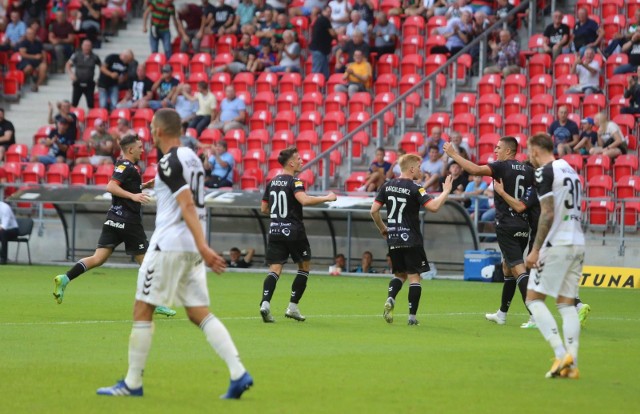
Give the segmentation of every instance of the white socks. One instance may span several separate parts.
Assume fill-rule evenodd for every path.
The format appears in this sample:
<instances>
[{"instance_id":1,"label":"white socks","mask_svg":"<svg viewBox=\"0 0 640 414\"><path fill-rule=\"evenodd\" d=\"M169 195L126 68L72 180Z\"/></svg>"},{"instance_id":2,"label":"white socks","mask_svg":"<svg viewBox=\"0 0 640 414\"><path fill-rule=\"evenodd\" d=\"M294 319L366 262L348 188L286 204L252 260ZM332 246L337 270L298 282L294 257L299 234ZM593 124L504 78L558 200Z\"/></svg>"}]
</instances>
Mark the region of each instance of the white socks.
<instances>
[{"instance_id":1,"label":"white socks","mask_svg":"<svg viewBox=\"0 0 640 414\"><path fill-rule=\"evenodd\" d=\"M558 304L558 310L563 320L563 329L564 341L567 352L571 354L573 358L575 367L577 366L579 342L580 330L580 324L576 307L568 304Z\"/></svg>"},{"instance_id":2,"label":"white socks","mask_svg":"<svg viewBox=\"0 0 640 414\"><path fill-rule=\"evenodd\" d=\"M134 322L130 335L129 346L129 366L125 382L130 389L136 389L142 387L142 378L143 372L151 345L154 327L152 322Z\"/></svg>"},{"instance_id":3,"label":"white socks","mask_svg":"<svg viewBox=\"0 0 640 414\"><path fill-rule=\"evenodd\" d=\"M200 328L204 333L207 340L217 353L226 363L229 369L231 380L237 380L247 371L240 361L239 355L229 333L223 324L214 315L210 314L200 323Z\"/></svg>"},{"instance_id":4,"label":"white socks","mask_svg":"<svg viewBox=\"0 0 640 414\"><path fill-rule=\"evenodd\" d=\"M558 328L556 322L551 313L543 301L539 300L535 300L533 301L527 302L527 306L534 317L539 330L543 336L550 344L554 351L556 358L560 359L563 358L566 353L565 348L558 332Z\"/></svg>"}]
</instances>

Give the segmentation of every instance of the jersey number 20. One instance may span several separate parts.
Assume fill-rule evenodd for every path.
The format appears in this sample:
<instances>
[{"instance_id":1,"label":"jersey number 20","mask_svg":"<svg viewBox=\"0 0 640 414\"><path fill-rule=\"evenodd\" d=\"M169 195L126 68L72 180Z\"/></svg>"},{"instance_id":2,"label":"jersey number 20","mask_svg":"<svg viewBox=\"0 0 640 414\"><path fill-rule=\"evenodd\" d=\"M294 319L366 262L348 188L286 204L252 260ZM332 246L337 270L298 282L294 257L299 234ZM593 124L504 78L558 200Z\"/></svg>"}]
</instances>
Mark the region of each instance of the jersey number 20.
<instances>
[{"instance_id":1,"label":"jersey number 20","mask_svg":"<svg viewBox=\"0 0 640 414\"><path fill-rule=\"evenodd\" d=\"M288 213L287 197L285 191L270 191L270 198L274 199L271 205L270 214L270 218L286 218Z\"/></svg>"}]
</instances>

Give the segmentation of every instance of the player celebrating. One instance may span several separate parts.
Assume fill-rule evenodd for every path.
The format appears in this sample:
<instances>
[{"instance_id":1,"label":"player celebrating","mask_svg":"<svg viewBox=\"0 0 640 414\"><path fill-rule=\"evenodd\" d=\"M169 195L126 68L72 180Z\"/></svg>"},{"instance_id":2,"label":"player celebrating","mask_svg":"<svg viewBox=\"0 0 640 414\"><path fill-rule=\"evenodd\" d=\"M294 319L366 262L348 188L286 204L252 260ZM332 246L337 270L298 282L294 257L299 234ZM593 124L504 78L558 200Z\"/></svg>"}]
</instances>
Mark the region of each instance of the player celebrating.
<instances>
[{"instance_id":1,"label":"player celebrating","mask_svg":"<svg viewBox=\"0 0 640 414\"><path fill-rule=\"evenodd\" d=\"M405 281L409 278L410 284L408 295L409 305L409 325L419 325L416 315L421 296L420 274L430 270L423 244L423 238L420 226L419 214L421 205L431 212L437 212L446 200L452 189L452 177L448 176L443 185L443 191L438 197L434 198L427 194L425 189L413 181L421 178L421 158L413 153L401 156L398 162L401 172L400 177L386 182L380 190L371 208L371 215L380 233L387 239L394 277L389 284L389 295L384 307L383 317L389 323L393 323L393 312L395 305L395 299ZM380 213L383 204L387 207L387 227L382 220Z\"/></svg>"},{"instance_id":2,"label":"player celebrating","mask_svg":"<svg viewBox=\"0 0 640 414\"><path fill-rule=\"evenodd\" d=\"M495 196L496 220L496 234L503 257L503 269L505 278L500 309L495 313L485 315L486 319L501 325L506 323L506 317L517 286L520 291L524 302L526 295L528 275L524 262L524 253L529 241L529 226L527 212L518 213L511 208L497 192ZM521 199L525 194L526 189L533 184L533 169L515 160L518 144L514 137L501 137L494 151L497 161L486 165L479 166L459 155L453 146L449 143L444 144L444 151L465 170L471 175L491 176L496 180L501 181L506 192L517 200Z\"/></svg>"},{"instance_id":3,"label":"player celebrating","mask_svg":"<svg viewBox=\"0 0 640 414\"><path fill-rule=\"evenodd\" d=\"M54 277L54 290L53 294L58 304L62 303L66 287L73 280L90 269L101 266L110 257L117 246L124 242L126 253L133 256L139 265L143 259L148 247L148 241L142 225L141 205L149 201L148 194L142 193L142 189L153 188L154 179L143 184L137 164L143 152L143 144L139 137L131 134L122 138L120 142L122 157L116 163L113 174L107 186L107 191L112 194L112 204L108 212L94 255L81 259L70 269L64 274ZM164 306L157 306L156 313L168 316L174 316L177 312Z\"/></svg>"},{"instance_id":4,"label":"player celebrating","mask_svg":"<svg viewBox=\"0 0 640 414\"><path fill-rule=\"evenodd\" d=\"M150 348L153 332L153 312L158 303L170 303L175 300L183 305L190 320L204 332L206 339L228 366L231 378L229 389L221 398L238 398L253 384L253 380L241 362L236 348L226 328L208 309L209 303L205 264L217 273L224 272L226 261L208 246L204 233L204 169L198 156L189 148L180 146L181 123L179 114L171 109L159 109L151 121L151 130L155 145L164 155L159 162L156 187L157 201L156 229L150 241L150 251L145 257L139 270L134 313L134 320L129 343L129 368L126 378L115 385L97 390L99 395L122 396L143 396L142 375Z\"/></svg>"},{"instance_id":5,"label":"player celebrating","mask_svg":"<svg viewBox=\"0 0 640 414\"><path fill-rule=\"evenodd\" d=\"M581 183L578 175L564 159L555 160L553 153L553 140L547 134L538 134L528 139L529 156L532 162L538 168L535 173L535 184L540 201L541 211L537 234L532 250L526 258L526 264L533 269L527 292L527 306L535 317L539 330L554 350L555 360L550 370L546 375L549 378L561 376L576 379L580 376L577 368L580 328L578 313L574 305L575 299L578 295L578 288L585 252L585 242L581 222ZM564 344L560 337L556 322L544 301L547 295L556 299L556 304L563 321Z\"/></svg>"},{"instance_id":6,"label":"player celebrating","mask_svg":"<svg viewBox=\"0 0 640 414\"><path fill-rule=\"evenodd\" d=\"M275 321L270 310L270 302L273 295L283 267L290 255L294 262L298 264L298 271L292 285L291 297L289 305L285 312L285 317L301 321L306 319L299 311L298 304L306 288L310 267L311 251L303 221L303 206L310 206L337 200L336 196L332 191L324 196L311 196L306 194L304 184L296 175L300 172L303 165L303 161L295 147L290 147L279 152L278 161L282 166L284 171L272 179L266 187L261 204L262 213L269 214L271 219L266 257L266 261L269 266L269 272L264 281L260 312L264 323L271 323Z\"/></svg>"}]
</instances>

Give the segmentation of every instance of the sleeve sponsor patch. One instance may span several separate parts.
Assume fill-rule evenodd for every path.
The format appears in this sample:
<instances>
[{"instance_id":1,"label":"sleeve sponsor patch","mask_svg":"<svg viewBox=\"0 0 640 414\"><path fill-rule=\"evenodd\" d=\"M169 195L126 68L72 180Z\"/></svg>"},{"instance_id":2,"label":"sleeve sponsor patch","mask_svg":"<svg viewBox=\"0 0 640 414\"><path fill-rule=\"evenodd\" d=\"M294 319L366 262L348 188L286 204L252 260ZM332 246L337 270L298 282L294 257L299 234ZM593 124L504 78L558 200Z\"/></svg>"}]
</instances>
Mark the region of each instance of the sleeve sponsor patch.
<instances>
[{"instance_id":1,"label":"sleeve sponsor patch","mask_svg":"<svg viewBox=\"0 0 640 414\"><path fill-rule=\"evenodd\" d=\"M295 181L294 185L297 187L304 187L304 183L302 181L298 180L299 181Z\"/></svg>"},{"instance_id":2,"label":"sleeve sponsor patch","mask_svg":"<svg viewBox=\"0 0 640 414\"><path fill-rule=\"evenodd\" d=\"M126 167L126 165L121 164L116 167L114 171L118 173L121 173L125 171Z\"/></svg>"},{"instance_id":3,"label":"sleeve sponsor patch","mask_svg":"<svg viewBox=\"0 0 640 414\"><path fill-rule=\"evenodd\" d=\"M419 190L418 189L420 195L422 196L426 195L426 191L425 189L421 187Z\"/></svg>"}]
</instances>

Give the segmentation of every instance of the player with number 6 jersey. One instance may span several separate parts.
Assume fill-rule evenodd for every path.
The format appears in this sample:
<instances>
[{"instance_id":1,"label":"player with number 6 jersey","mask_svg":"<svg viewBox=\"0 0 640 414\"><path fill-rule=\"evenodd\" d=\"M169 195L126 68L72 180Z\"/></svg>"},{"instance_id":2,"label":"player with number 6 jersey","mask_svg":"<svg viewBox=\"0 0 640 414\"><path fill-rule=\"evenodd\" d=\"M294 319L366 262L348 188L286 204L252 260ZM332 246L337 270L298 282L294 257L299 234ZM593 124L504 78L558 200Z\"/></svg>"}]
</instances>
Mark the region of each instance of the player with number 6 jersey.
<instances>
[{"instance_id":1,"label":"player with number 6 jersey","mask_svg":"<svg viewBox=\"0 0 640 414\"><path fill-rule=\"evenodd\" d=\"M265 324L275 322L270 309L270 303L284 265L290 256L294 262L298 264L298 271L292 285L291 297L289 305L285 312L285 317L301 321L306 319L299 311L298 304L306 288L310 267L311 251L303 221L303 206L309 206L336 200L336 195L331 192L324 196L311 196L306 194L304 182L295 176L302 170L303 162L296 147L290 147L279 152L278 161L283 166L283 172L272 179L267 185L261 203L261 212L270 216L270 222L266 260L269 267L269 272L263 283L263 293L260 305L260 313Z\"/></svg>"},{"instance_id":2,"label":"player with number 6 jersey","mask_svg":"<svg viewBox=\"0 0 640 414\"><path fill-rule=\"evenodd\" d=\"M398 162L401 170L400 177L389 181L384 184L377 195L371 208L371 216L382 236L387 240L394 278L390 281L388 290L389 294L384 306L383 317L388 323L392 323L396 297L408 277L410 284L408 295L409 305L409 325L419 325L416 316L421 296L420 274L430 270L429 264L424 249L424 245L419 214L422 205L430 212L437 212L444 203L452 188L452 177L448 176L443 185L443 191L438 197L434 198L428 194L424 188L413 181L421 178L421 159L418 155L408 154L401 156ZM383 205L387 208L387 226L383 222L380 212Z\"/></svg>"}]
</instances>

